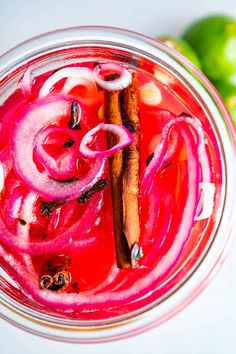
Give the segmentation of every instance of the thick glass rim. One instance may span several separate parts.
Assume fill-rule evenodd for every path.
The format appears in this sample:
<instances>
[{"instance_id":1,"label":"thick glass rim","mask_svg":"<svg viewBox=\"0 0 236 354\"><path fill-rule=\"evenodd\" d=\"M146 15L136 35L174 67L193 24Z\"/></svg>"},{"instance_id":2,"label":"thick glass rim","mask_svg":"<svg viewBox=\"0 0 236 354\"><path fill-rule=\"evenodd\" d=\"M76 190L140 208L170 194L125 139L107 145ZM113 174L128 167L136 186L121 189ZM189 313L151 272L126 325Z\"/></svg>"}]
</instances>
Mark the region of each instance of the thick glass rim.
<instances>
[{"instance_id":1,"label":"thick glass rim","mask_svg":"<svg viewBox=\"0 0 236 354\"><path fill-rule=\"evenodd\" d=\"M184 57L166 46L162 43L137 33L117 28L90 26L88 27L76 27L50 32L28 40L0 56L0 78L7 76L12 70L43 54L48 54L56 50L92 44L109 48L114 47L124 49L154 59L158 57L163 63L173 68L190 86L193 91L201 100L214 118L214 125L219 135L225 164L225 200L221 207L224 211L218 226L217 236L202 260L186 280L157 306L151 304L148 308L140 311L134 315L125 317L112 323L104 321L96 325L88 322L88 326L78 321L59 319L54 320L49 316L30 311L0 291L1 312L0 316L11 323L25 330L48 338L72 342L96 342L109 341L126 337L143 332L163 322L181 310L197 296L216 272L229 250L233 240L233 221L236 216L236 209L234 205L236 190L234 179L236 175L235 166L236 136L232 121L221 99L212 85L198 69ZM226 231L229 236L225 237Z\"/></svg>"}]
</instances>

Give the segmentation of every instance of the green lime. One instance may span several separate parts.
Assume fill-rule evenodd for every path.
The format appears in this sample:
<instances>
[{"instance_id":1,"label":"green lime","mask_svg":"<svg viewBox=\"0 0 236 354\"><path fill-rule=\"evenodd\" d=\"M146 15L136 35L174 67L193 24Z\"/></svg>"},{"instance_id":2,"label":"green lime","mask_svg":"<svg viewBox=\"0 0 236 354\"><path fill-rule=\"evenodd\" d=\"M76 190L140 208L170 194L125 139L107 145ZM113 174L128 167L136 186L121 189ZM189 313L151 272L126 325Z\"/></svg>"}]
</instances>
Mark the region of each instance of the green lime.
<instances>
[{"instance_id":1,"label":"green lime","mask_svg":"<svg viewBox=\"0 0 236 354\"><path fill-rule=\"evenodd\" d=\"M160 40L167 45L167 46L176 50L189 59L194 65L200 69L201 69L201 66L200 61L196 53L190 45L184 40L183 39L169 36L167 36L158 38Z\"/></svg>"},{"instance_id":2,"label":"green lime","mask_svg":"<svg viewBox=\"0 0 236 354\"><path fill-rule=\"evenodd\" d=\"M231 17L223 15L216 15L201 19L191 25L187 29L183 35L183 37L196 51L201 61L203 71L209 78L213 80L230 78L234 75L236 75L236 20Z\"/></svg>"},{"instance_id":3,"label":"green lime","mask_svg":"<svg viewBox=\"0 0 236 354\"><path fill-rule=\"evenodd\" d=\"M221 95L224 101L230 112L235 124L236 124L236 86L231 83L227 81L222 80L218 80L213 83Z\"/></svg>"}]
</instances>

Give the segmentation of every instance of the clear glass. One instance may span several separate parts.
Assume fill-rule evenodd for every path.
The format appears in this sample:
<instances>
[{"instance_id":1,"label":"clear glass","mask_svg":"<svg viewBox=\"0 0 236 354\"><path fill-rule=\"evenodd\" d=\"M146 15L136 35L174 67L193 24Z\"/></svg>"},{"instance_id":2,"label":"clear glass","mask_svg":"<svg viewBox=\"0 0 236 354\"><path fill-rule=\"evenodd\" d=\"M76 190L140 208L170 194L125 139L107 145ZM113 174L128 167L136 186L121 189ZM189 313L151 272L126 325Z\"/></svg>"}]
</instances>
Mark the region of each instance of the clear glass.
<instances>
[{"instance_id":1,"label":"clear glass","mask_svg":"<svg viewBox=\"0 0 236 354\"><path fill-rule=\"evenodd\" d=\"M206 285L220 266L232 244L233 236L233 222L236 216L236 186L235 182L236 174L235 168L236 152L235 132L233 124L223 103L212 85L187 59L168 48L161 43L138 34L119 29L100 27L79 27L49 33L30 40L13 49L0 57L0 105L15 89L18 81L26 67L30 65L34 74L38 75L63 66L90 60L110 59L129 64L134 67L139 67L141 62L144 73L153 76L176 96L180 98L190 109L196 115L200 114L205 117L206 123L214 138L218 148L215 159L216 170L220 165L221 182L217 187L217 199L212 220L205 233L209 236L204 239L204 246L199 254L199 244L192 241L199 230L193 230L193 236L182 262L171 277L166 282L168 290L162 293L162 284L158 288L159 293L158 300L150 300L139 309L107 320L87 321L72 320L39 306L31 300L26 298L22 292L17 289L3 270L0 274L0 284L1 314L2 318L21 328L39 335L63 341L89 343L115 340L138 334L162 323L177 313L193 300Z\"/></svg>"}]
</instances>

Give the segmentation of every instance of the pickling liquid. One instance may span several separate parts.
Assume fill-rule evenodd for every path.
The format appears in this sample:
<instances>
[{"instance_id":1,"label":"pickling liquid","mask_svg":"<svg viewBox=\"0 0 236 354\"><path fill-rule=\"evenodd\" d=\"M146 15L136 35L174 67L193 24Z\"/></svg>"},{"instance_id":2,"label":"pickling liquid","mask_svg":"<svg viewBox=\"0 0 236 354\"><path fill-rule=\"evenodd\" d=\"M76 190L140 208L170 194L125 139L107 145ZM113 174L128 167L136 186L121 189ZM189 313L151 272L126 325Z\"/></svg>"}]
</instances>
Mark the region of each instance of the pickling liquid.
<instances>
[{"instance_id":1,"label":"pickling liquid","mask_svg":"<svg viewBox=\"0 0 236 354\"><path fill-rule=\"evenodd\" d=\"M5 234L7 229L8 241L4 237L0 237L0 251L2 267L32 306L43 312L45 306L50 313L82 320L93 320L113 318L142 308L166 296L171 290L188 276L190 271L202 256L211 236L214 211L209 217L194 221L189 232L177 241L176 237L180 226L186 216L185 209L194 186L189 186L189 157L185 140L179 133L178 144L167 163L158 170L154 177L147 194L139 198L140 244L144 253L137 268L122 269L117 266L114 235L113 207L110 184L109 157L105 158L105 166L101 179L108 180L108 185L93 195L86 202L81 203L75 198L59 205L53 205L54 200L47 200L30 188L18 174L14 167L14 153L11 149L12 128L21 110L30 105L37 99L39 91L43 84L54 72L49 72L33 79L31 99L25 98L20 87L10 96L0 108L0 158L4 172L4 184L0 196L0 233ZM197 117L203 125L204 138L211 168L211 182L217 189L221 179L216 142L205 117L194 102L185 102L181 89L174 94L166 87L137 69L132 68L138 79L137 89L140 123L140 182L155 149L161 141L163 129L170 119L165 110L177 117L183 113ZM86 133L100 123L106 121L104 114L104 92L99 87L92 95L89 89L82 84L73 88L67 95L82 102L81 129L76 131L79 144ZM43 289L38 282L42 274L57 265L65 267L69 274L68 285L62 289ZM64 133L58 135L52 134L44 144L45 151L57 162L64 156L75 150L75 145L64 148L69 136ZM89 162L78 154L77 162L72 175L66 178L81 178L90 172ZM64 115L54 120L59 127L68 128L69 112ZM54 85L49 95L58 95L65 84L65 78ZM93 64L85 62L79 65L93 70ZM168 145L170 151L175 138L170 134ZM35 164L40 173L44 173L43 167L34 159ZM195 212L199 213L196 205Z\"/></svg>"}]
</instances>

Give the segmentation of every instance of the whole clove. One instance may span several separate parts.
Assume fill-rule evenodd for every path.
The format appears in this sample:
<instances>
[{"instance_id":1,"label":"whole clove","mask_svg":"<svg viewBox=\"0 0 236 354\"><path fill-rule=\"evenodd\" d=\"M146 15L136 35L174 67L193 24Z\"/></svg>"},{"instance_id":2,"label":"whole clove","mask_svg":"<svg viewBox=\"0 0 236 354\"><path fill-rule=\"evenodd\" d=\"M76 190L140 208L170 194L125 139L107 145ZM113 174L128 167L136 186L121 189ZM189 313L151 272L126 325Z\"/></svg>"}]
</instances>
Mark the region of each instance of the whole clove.
<instances>
[{"instance_id":1,"label":"whole clove","mask_svg":"<svg viewBox=\"0 0 236 354\"><path fill-rule=\"evenodd\" d=\"M154 153L151 153L147 159L146 160L146 165L147 167L153 158L154 156Z\"/></svg>"},{"instance_id":2,"label":"whole clove","mask_svg":"<svg viewBox=\"0 0 236 354\"><path fill-rule=\"evenodd\" d=\"M75 141L71 139L68 139L64 145L63 146L64 148L68 148L72 147L75 143Z\"/></svg>"},{"instance_id":3,"label":"whole clove","mask_svg":"<svg viewBox=\"0 0 236 354\"><path fill-rule=\"evenodd\" d=\"M40 204L40 215L42 216L46 216L51 217L52 215L53 210L58 207L66 203L68 201L55 201L47 202L41 201Z\"/></svg>"},{"instance_id":4,"label":"whole clove","mask_svg":"<svg viewBox=\"0 0 236 354\"><path fill-rule=\"evenodd\" d=\"M102 179L100 180L94 184L92 188L86 192L81 195L77 200L80 204L83 204L87 202L94 194L99 192L103 190L109 183L110 182L106 179Z\"/></svg>"},{"instance_id":5,"label":"whole clove","mask_svg":"<svg viewBox=\"0 0 236 354\"><path fill-rule=\"evenodd\" d=\"M70 129L77 130L81 130L80 121L80 115L78 107L78 103L76 101L72 101L71 108L71 112L70 119L68 124Z\"/></svg>"}]
</instances>

